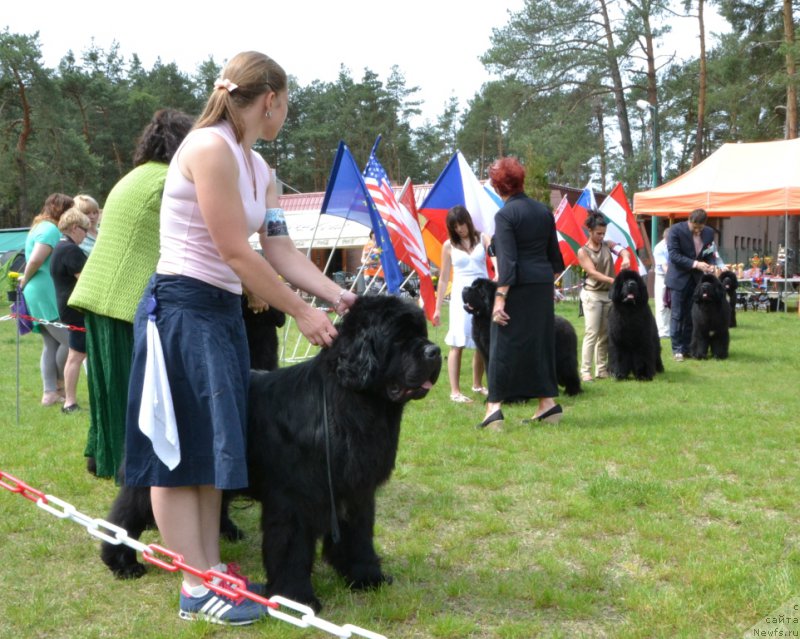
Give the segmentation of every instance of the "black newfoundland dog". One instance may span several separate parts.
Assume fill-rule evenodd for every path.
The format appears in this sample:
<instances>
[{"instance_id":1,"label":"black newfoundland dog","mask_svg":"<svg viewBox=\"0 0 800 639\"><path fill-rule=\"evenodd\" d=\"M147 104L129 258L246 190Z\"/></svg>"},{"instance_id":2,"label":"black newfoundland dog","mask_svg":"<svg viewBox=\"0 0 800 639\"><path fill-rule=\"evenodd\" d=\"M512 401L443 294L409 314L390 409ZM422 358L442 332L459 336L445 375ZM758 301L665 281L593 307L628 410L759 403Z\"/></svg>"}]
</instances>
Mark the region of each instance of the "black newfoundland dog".
<instances>
[{"instance_id":1,"label":"black newfoundland dog","mask_svg":"<svg viewBox=\"0 0 800 639\"><path fill-rule=\"evenodd\" d=\"M333 345L306 362L271 372L252 371L249 393L248 464L250 485L245 493L261 503L262 557L267 579L267 596L278 594L320 610L310 581L318 540L322 539L323 557L339 572L352 589L366 589L392 580L383 573L373 543L376 489L390 478L394 466L403 411L408 401L425 397L437 379L441 369L441 349L428 339L425 316L416 305L393 296L361 297L343 319ZM138 538L151 512L136 495L142 490L122 487L107 519ZM119 577L139 577L144 570L131 549L103 543L102 560Z\"/></svg>"},{"instance_id":2,"label":"black newfoundland dog","mask_svg":"<svg viewBox=\"0 0 800 639\"><path fill-rule=\"evenodd\" d=\"M714 358L719 359L727 359L729 352L729 337L730 307L726 291L718 278L711 274L704 274L694 291L691 314L692 322L692 337L690 347L691 357L698 359L707 359L709 348Z\"/></svg>"},{"instance_id":3,"label":"black newfoundland dog","mask_svg":"<svg viewBox=\"0 0 800 639\"><path fill-rule=\"evenodd\" d=\"M730 312L729 327L737 327L736 318L737 292L738 284L738 278L732 271L726 270L720 274L719 278L727 296Z\"/></svg>"},{"instance_id":4,"label":"black newfoundland dog","mask_svg":"<svg viewBox=\"0 0 800 639\"><path fill-rule=\"evenodd\" d=\"M492 280L485 278L476 278L470 286L463 287L462 296L465 310L473 316L473 338L477 348L488 365L489 357L491 318L497 284ZM555 347L557 380L559 385L564 387L567 395L574 396L582 391L578 368L578 346L577 335L573 326L568 320L555 314Z\"/></svg>"},{"instance_id":5,"label":"black newfoundland dog","mask_svg":"<svg viewBox=\"0 0 800 639\"><path fill-rule=\"evenodd\" d=\"M609 373L618 379L625 379L630 375L641 381L651 381L657 372L663 372L664 368L661 356L661 344L655 319L648 303L649 297L646 284L637 271L625 269L616 276L610 291L611 306L608 319L608 327Z\"/></svg>"}]
</instances>

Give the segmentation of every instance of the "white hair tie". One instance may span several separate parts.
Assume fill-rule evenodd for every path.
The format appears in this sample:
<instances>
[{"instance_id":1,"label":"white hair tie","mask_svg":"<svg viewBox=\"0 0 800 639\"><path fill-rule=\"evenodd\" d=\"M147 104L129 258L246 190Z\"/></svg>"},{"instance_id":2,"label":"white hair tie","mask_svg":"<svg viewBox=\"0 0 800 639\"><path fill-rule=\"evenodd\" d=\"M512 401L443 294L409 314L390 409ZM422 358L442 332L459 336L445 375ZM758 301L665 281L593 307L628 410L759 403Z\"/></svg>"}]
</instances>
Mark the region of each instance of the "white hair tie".
<instances>
[{"instance_id":1,"label":"white hair tie","mask_svg":"<svg viewBox=\"0 0 800 639\"><path fill-rule=\"evenodd\" d=\"M215 80L214 87L216 89L224 89L231 93L239 86L226 78Z\"/></svg>"}]
</instances>

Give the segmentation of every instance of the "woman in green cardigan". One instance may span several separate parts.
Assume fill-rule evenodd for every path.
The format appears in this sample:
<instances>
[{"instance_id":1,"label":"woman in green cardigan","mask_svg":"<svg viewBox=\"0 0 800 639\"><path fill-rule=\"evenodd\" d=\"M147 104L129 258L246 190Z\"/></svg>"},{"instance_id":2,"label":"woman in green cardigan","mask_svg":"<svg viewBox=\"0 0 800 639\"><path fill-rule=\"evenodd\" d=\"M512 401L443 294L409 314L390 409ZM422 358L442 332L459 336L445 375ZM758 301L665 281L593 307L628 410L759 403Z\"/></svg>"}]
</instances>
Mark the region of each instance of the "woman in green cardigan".
<instances>
[{"instance_id":1,"label":"woman in green cardigan","mask_svg":"<svg viewBox=\"0 0 800 639\"><path fill-rule=\"evenodd\" d=\"M171 109L157 111L140 136L134 155L134 168L111 189L103 209L103 231L99 236L68 304L84 312L87 332L87 358L91 423L85 453L88 469L100 477L115 477L122 460L125 431L128 386L133 345L133 320L136 308L147 282L153 273L159 257L159 221L162 193L169 162L193 124L193 119L187 114Z\"/></svg>"}]
</instances>

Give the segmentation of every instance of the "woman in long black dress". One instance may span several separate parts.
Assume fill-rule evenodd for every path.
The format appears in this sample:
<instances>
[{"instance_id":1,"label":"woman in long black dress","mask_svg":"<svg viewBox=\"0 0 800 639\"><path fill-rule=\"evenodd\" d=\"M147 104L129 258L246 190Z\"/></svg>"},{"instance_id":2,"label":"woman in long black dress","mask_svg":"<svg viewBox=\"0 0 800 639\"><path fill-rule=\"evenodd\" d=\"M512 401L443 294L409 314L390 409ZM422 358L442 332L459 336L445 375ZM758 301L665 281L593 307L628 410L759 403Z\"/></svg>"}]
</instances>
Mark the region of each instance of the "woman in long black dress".
<instances>
[{"instance_id":1,"label":"woman in long black dress","mask_svg":"<svg viewBox=\"0 0 800 639\"><path fill-rule=\"evenodd\" d=\"M506 157L496 161L488 171L493 186L506 204L496 213L494 239L498 269L498 286L493 308L488 376L489 390L485 419L478 427L499 430L503 424L502 401L538 398L538 409L531 420L558 424L563 415L562 407L554 401L558 394L554 346L554 280L564 267L557 240L554 217L545 205L526 196L523 191L525 170L516 158Z\"/></svg>"}]
</instances>

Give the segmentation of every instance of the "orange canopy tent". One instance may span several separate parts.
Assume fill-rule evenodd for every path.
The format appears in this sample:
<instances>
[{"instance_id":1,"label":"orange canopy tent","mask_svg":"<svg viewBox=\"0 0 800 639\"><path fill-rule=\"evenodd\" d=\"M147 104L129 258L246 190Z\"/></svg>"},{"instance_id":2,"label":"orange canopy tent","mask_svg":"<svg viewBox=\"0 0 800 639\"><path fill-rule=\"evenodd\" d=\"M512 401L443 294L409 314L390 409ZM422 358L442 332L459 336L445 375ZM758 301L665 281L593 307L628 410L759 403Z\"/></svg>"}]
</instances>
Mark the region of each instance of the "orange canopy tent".
<instances>
[{"instance_id":1,"label":"orange canopy tent","mask_svg":"<svg viewBox=\"0 0 800 639\"><path fill-rule=\"evenodd\" d=\"M633 208L636 215L667 216L687 216L693 209L704 208L711 217L756 216L800 214L800 139L752 143L726 143L698 165L679 177L652 190L634 194Z\"/></svg>"}]
</instances>

